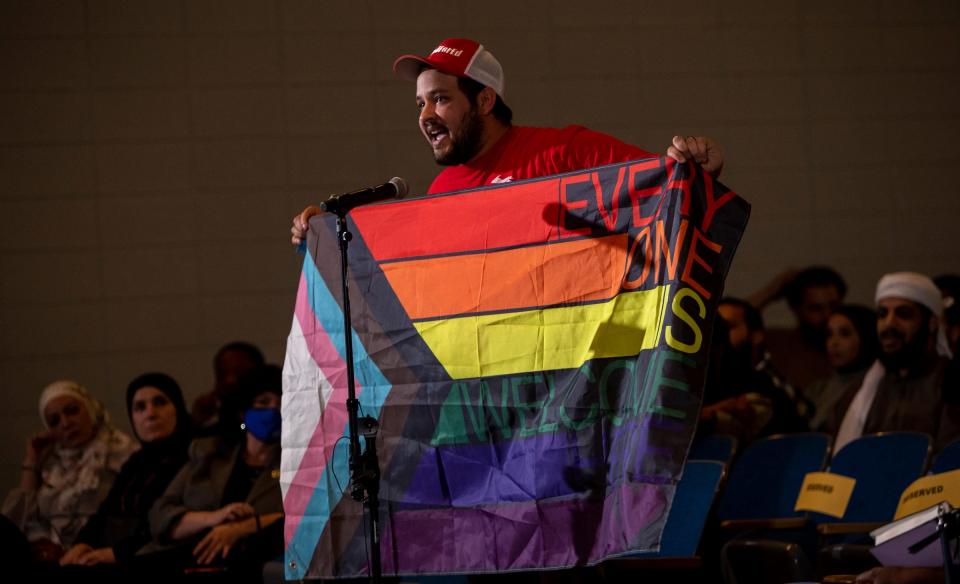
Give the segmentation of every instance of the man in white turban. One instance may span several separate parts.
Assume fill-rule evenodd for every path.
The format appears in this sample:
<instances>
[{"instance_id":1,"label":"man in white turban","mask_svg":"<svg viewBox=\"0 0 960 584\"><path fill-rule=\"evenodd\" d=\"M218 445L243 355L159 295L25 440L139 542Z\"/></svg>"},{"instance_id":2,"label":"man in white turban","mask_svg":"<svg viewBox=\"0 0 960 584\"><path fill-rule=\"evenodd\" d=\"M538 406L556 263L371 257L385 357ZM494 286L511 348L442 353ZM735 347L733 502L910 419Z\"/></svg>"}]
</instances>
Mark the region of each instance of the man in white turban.
<instances>
[{"instance_id":1,"label":"man in white turban","mask_svg":"<svg viewBox=\"0 0 960 584\"><path fill-rule=\"evenodd\" d=\"M957 409L945 403L944 396L951 388L944 387L945 373L952 357L942 325L943 307L942 295L931 279L923 275L910 272L898 272L882 276L876 289L877 330L881 345L879 358L868 372L845 415L836 439L835 450L861 435L884 431L916 431L929 433L939 446L956 437L960 428L956 423Z\"/></svg>"}]
</instances>

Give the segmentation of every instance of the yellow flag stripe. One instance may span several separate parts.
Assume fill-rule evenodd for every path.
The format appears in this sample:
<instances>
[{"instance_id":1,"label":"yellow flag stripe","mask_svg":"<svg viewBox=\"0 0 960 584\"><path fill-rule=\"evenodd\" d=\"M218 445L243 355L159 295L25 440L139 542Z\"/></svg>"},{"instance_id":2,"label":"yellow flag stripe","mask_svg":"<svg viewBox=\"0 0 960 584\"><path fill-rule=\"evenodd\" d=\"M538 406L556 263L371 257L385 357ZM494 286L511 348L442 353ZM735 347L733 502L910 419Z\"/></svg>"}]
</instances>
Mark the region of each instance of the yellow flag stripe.
<instances>
[{"instance_id":1,"label":"yellow flag stripe","mask_svg":"<svg viewBox=\"0 0 960 584\"><path fill-rule=\"evenodd\" d=\"M661 286L654 289L623 293L606 302L594 304L462 317L413 323L421 336L453 380L536 371L577 368L591 359L631 356L656 346L660 338L670 293L670 286Z\"/></svg>"}]
</instances>

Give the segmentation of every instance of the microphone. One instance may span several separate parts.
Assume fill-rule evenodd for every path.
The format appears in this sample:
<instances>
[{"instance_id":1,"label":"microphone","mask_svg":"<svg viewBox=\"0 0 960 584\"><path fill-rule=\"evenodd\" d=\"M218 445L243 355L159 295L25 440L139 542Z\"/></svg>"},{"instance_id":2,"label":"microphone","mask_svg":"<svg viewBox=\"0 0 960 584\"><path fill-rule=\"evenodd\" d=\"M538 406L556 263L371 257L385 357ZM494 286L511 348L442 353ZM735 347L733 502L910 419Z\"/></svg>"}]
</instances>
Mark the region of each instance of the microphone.
<instances>
[{"instance_id":1,"label":"microphone","mask_svg":"<svg viewBox=\"0 0 960 584\"><path fill-rule=\"evenodd\" d=\"M399 177L394 177L387 182L379 185L341 194L331 196L319 205L323 211L343 216L356 207L392 198L401 198L408 194L409 189L405 180Z\"/></svg>"}]
</instances>

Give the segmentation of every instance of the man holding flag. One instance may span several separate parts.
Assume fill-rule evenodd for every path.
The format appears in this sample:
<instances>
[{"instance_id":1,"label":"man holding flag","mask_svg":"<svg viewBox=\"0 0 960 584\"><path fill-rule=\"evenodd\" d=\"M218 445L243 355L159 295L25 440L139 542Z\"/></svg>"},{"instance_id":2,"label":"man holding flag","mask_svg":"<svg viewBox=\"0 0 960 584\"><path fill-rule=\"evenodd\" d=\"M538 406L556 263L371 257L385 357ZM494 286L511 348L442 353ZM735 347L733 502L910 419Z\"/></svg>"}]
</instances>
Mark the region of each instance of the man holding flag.
<instances>
[{"instance_id":1,"label":"man holding flag","mask_svg":"<svg viewBox=\"0 0 960 584\"><path fill-rule=\"evenodd\" d=\"M512 112L504 101L505 78L499 61L482 45L474 40L454 38L444 40L426 57L403 55L394 62L394 71L401 78L416 82L420 129L431 148L436 162L445 167L428 189L429 195L540 177L655 156L651 153L604 134L579 126L568 126L560 129L517 126L512 124ZM718 145L710 137L674 136L666 154L681 164L689 158L701 164L706 172L717 178L723 167L723 155ZM321 212L319 208L311 205L293 218L292 243L300 244L305 237L310 217Z\"/></svg>"},{"instance_id":2,"label":"man holding flag","mask_svg":"<svg viewBox=\"0 0 960 584\"><path fill-rule=\"evenodd\" d=\"M352 338L361 408L380 423L381 546L384 574L485 573L593 564L628 551L651 551L658 545L696 424L717 300L749 213L749 205L714 179L724 163L718 147L710 138L675 137L665 158L579 126L557 129L514 126L504 99L503 71L496 59L476 41L448 38L427 57L404 55L393 64L398 77L415 81L420 130L442 170L427 191L434 196L356 208L350 213L351 311L355 318L348 337L343 332L342 271L330 251L343 240L330 214L313 219L285 361L284 414L297 420L283 438L287 578L356 576L364 573L366 545L357 504L345 500L338 480L348 472L345 456L335 451L343 436L345 338ZM321 210L310 206L293 219L293 243L306 239L310 218Z\"/></svg>"}]
</instances>

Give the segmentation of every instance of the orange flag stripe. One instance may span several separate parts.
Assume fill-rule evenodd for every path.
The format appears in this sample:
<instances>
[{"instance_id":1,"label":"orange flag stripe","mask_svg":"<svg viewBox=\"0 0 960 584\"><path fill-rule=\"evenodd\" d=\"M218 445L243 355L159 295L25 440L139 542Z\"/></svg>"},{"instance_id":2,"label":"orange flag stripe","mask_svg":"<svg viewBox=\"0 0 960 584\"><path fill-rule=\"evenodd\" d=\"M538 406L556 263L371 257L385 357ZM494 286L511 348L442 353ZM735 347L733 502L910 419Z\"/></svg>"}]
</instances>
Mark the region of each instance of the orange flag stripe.
<instances>
[{"instance_id":1,"label":"orange flag stripe","mask_svg":"<svg viewBox=\"0 0 960 584\"><path fill-rule=\"evenodd\" d=\"M624 233L604 237L572 240L544 245L504 250L380 264L383 271L411 321L468 314L519 310L612 298L619 292L627 263L628 236Z\"/></svg>"}]
</instances>

